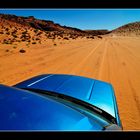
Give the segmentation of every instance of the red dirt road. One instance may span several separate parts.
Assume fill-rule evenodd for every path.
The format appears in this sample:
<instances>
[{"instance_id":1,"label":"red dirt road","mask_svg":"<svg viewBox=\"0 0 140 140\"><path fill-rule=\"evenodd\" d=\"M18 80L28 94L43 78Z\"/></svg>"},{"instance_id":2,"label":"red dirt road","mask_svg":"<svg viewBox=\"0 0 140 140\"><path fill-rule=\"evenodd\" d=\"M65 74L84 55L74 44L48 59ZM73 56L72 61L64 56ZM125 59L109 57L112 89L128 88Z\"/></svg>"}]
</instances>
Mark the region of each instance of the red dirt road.
<instances>
[{"instance_id":1,"label":"red dirt road","mask_svg":"<svg viewBox=\"0 0 140 140\"><path fill-rule=\"evenodd\" d=\"M105 37L102 39L81 39L65 41L64 43L57 42L57 47L53 46L35 46L28 49L26 53L22 54L18 52L8 55L1 48L0 53L0 83L8 85L12 85L17 83L21 81L36 75L46 73L55 73L72 74L84 76L101 80L106 81L112 83L115 90L119 111L122 123L124 130L140 130L140 38L136 37Z\"/></svg>"}]
</instances>

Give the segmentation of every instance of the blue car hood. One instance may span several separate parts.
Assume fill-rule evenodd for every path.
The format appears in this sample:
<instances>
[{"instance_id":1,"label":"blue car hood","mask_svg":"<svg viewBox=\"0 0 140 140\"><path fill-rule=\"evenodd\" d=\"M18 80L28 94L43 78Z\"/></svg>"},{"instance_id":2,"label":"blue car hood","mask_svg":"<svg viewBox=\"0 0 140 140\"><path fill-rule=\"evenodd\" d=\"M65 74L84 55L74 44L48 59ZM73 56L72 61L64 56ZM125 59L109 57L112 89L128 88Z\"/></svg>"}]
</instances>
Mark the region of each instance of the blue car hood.
<instances>
[{"instance_id":1,"label":"blue car hood","mask_svg":"<svg viewBox=\"0 0 140 140\"><path fill-rule=\"evenodd\" d=\"M25 81L20 83L16 85L15 86L19 88L27 88L38 89L56 92L59 94L59 93L67 95L84 101L94 105L110 114L111 115L115 118L116 118L116 109L114 103L115 105L115 98L113 89L111 84L97 80L84 77L71 75L53 74L44 74L46 75L41 75L37 76Z\"/></svg>"},{"instance_id":2,"label":"blue car hood","mask_svg":"<svg viewBox=\"0 0 140 140\"><path fill-rule=\"evenodd\" d=\"M102 130L102 129L104 125L108 125L108 123L101 124L99 120L90 119L89 117L74 109L61 103L33 92L29 92L29 91L7 86L1 85L0 86L0 130L50 130L48 131L61 130L65 131L74 130L82 130L80 131L89 130Z\"/></svg>"}]
</instances>

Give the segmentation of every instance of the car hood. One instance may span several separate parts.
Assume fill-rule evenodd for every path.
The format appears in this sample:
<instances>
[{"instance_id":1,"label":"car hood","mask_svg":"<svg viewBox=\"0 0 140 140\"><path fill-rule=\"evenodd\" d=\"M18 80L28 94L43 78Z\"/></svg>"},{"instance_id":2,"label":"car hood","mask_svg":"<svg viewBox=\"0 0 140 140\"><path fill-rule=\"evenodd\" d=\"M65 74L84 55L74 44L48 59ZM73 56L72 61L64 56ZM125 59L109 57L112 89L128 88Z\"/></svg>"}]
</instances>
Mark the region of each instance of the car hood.
<instances>
[{"instance_id":1,"label":"car hood","mask_svg":"<svg viewBox=\"0 0 140 140\"><path fill-rule=\"evenodd\" d=\"M82 131L87 130L102 130L104 125L108 125L106 123L102 124L98 119L94 120L95 119L90 119L89 117L74 109L61 103L47 97L42 96L36 93L30 92L26 90L0 85L0 130L32 130L43 130L56 131L61 130L66 131L73 130L71 131L80 130Z\"/></svg>"},{"instance_id":2,"label":"car hood","mask_svg":"<svg viewBox=\"0 0 140 140\"><path fill-rule=\"evenodd\" d=\"M20 83L16 85L15 86L19 88L24 88L28 89L29 88L33 89L37 89L55 92L63 94L82 100L95 106L105 111L111 115L115 118L116 118L115 105L114 107L115 102L114 101L115 97L114 96L114 92L112 87L109 83L93 79L79 76L72 75L54 74L44 74L46 75L41 75L37 76L25 81Z\"/></svg>"}]
</instances>

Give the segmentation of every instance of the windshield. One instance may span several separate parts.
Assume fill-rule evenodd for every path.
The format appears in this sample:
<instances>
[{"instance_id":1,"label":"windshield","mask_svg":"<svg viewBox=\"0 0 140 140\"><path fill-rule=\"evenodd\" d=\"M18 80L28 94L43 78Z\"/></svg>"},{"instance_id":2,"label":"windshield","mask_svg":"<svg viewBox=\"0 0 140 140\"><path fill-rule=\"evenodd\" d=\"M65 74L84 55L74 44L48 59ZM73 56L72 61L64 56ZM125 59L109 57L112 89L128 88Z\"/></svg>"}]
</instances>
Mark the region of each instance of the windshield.
<instances>
[{"instance_id":1,"label":"windshield","mask_svg":"<svg viewBox=\"0 0 140 140\"><path fill-rule=\"evenodd\" d=\"M103 110L93 105L81 100L75 98L70 96L59 93L57 93L49 91L37 89L33 89L29 88L28 89L24 88L26 90L35 92L41 94L45 96L49 96L57 99L61 99L65 101L67 101L75 104L76 105L77 105L84 108L84 111L86 108L86 111L90 111L90 112L98 114L99 116L105 119L109 122L115 124L116 124L116 119L112 116Z\"/></svg>"}]
</instances>

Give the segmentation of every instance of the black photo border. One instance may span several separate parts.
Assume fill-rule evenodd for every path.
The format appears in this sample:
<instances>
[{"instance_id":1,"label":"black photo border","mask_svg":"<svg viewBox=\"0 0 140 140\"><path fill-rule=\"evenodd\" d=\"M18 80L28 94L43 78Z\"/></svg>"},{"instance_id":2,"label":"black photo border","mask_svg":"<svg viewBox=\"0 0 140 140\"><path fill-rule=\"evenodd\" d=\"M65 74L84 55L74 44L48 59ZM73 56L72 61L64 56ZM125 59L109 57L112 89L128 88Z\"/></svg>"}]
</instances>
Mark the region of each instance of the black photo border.
<instances>
[{"instance_id":1,"label":"black photo border","mask_svg":"<svg viewBox=\"0 0 140 140\"><path fill-rule=\"evenodd\" d=\"M114 9L136 9L134 8L140 9L140 1L136 0L126 1L128 0L74 0L25 0L1 0L0 5L0 9L48 9L56 8L59 9L68 9L66 8L75 9L89 9L87 8L93 9L91 8L96 9L100 8L107 9L109 8ZM45 138L47 140L54 140L52 139L59 140L65 140L69 139L74 140L72 139L80 140L78 139L85 140L91 140L89 139L96 140L106 140L110 139L114 140L115 139L119 140L124 139L128 140L129 139L134 140L132 139L136 140L140 139L140 131L122 131L116 132L112 131L108 132L62 132L42 132L38 131L34 132L29 131L19 132L6 132L2 131L4 132L0 132L0 139L10 139L33 139L33 140L37 139L42 140L40 139Z\"/></svg>"},{"instance_id":2,"label":"black photo border","mask_svg":"<svg viewBox=\"0 0 140 140\"><path fill-rule=\"evenodd\" d=\"M140 6L140 1L138 0L1 0L0 4L0 8L139 8Z\"/></svg>"}]
</instances>

